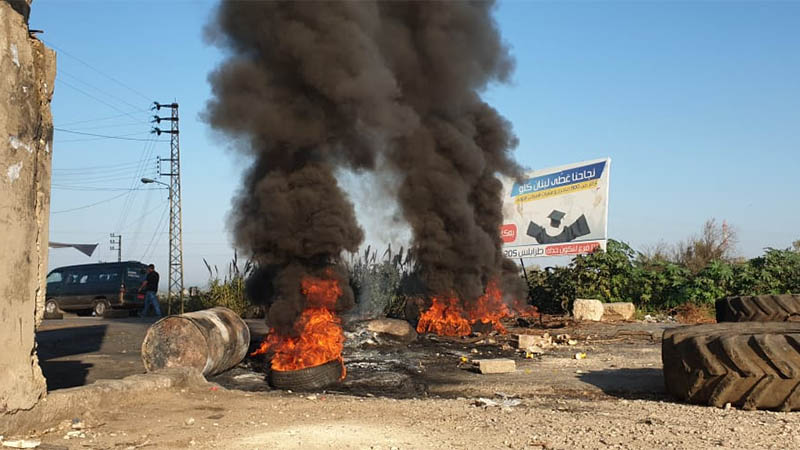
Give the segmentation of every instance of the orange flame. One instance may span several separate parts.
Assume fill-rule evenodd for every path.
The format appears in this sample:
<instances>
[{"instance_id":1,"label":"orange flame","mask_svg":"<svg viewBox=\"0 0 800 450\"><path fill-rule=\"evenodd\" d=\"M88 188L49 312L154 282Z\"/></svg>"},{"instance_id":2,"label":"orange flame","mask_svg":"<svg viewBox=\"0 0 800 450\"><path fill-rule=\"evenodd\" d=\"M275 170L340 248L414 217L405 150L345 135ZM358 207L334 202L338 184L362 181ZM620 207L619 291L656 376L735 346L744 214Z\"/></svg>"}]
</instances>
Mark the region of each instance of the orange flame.
<instances>
[{"instance_id":1,"label":"orange flame","mask_svg":"<svg viewBox=\"0 0 800 450\"><path fill-rule=\"evenodd\" d=\"M272 351L271 369L278 371L292 371L320 365L335 360L341 360L344 340L340 319L332 312L338 299L343 294L338 280L307 277L301 281L301 290L308 300L308 304L294 325L293 335L280 335L273 328L267 335L259 348L250 355L254 356ZM346 373L343 367L341 379L344 379Z\"/></svg>"},{"instance_id":2,"label":"orange flame","mask_svg":"<svg viewBox=\"0 0 800 450\"><path fill-rule=\"evenodd\" d=\"M457 297L433 297L431 307L421 314L417 328L417 333L433 333L445 336L464 336L470 334L473 325L477 323L490 324L495 331L505 334L507 331L500 321L504 318L513 317L516 313L525 317L538 317L538 313L535 307L526 305L518 300L513 301L513 311L504 303L502 291L494 280L488 283L484 294L465 310L460 306Z\"/></svg>"},{"instance_id":3,"label":"orange flame","mask_svg":"<svg viewBox=\"0 0 800 450\"><path fill-rule=\"evenodd\" d=\"M533 305L529 305L523 301L519 299L515 299L513 303L512 308L517 316L525 318L538 318L540 315L537 308Z\"/></svg>"},{"instance_id":4,"label":"orange flame","mask_svg":"<svg viewBox=\"0 0 800 450\"><path fill-rule=\"evenodd\" d=\"M491 324L494 329L503 334L507 332L505 328L500 322L501 319L512 316L509 310L503 301L502 292L495 281L490 281L487 286L484 295L478 298L474 305L466 312L472 324L479 322L486 324Z\"/></svg>"},{"instance_id":5,"label":"orange flame","mask_svg":"<svg viewBox=\"0 0 800 450\"><path fill-rule=\"evenodd\" d=\"M470 322L463 317L463 311L457 303L457 299L454 297L447 298L433 297L431 306L428 310L421 314L417 327L417 332L421 334L430 332L438 335L449 336L463 336L468 335L471 331Z\"/></svg>"}]
</instances>

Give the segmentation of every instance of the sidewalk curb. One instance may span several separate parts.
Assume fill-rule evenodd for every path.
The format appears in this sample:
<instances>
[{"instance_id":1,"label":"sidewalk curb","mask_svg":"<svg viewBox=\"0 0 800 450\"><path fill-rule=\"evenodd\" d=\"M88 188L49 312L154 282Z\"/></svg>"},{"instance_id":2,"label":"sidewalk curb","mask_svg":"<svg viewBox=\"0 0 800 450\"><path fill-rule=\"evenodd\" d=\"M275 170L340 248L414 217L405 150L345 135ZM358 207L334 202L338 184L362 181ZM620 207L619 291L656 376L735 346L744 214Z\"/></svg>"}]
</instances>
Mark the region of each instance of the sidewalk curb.
<instances>
[{"instance_id":1,"label":"sidewalk curb","mask_svg":"<svg viewBox=\"0 0 800 450\"><path fill-rule=\"evenodd\" d=\"M41 431L56 425L61 421L81 415L85 411L110 402L130 401L137 393L146 396L152 393L173 388L200 387L209 383L197 370L182 368L172 368L152 373L135 375L116 380L99 380L89 385L50 392L32 408L7 415L0 415L0 435L16 435Z\"/></svg>"}]
</instances>

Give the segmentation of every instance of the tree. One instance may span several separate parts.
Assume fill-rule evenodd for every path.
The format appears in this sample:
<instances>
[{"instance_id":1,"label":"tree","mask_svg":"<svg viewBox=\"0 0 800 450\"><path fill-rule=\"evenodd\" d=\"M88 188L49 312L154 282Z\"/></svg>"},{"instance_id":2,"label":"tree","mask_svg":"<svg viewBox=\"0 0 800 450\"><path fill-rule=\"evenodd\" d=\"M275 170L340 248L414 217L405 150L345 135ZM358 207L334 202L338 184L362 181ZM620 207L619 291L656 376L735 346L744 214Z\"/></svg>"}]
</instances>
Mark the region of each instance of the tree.
<instances>
[{"instance_id":1,"label":"tree","mask_svg":"<svg viewBox=\"0 0 800 450\"><path fill-rule=\"evenodd\" d=\"M673 261L686 267L694 274L699 273L713 261L730 260L737 240L736 233L725 223L718 225L715 219L709 219L704 224L701 234L678 244L674 253Z\"/></svg>"}]
</instances>

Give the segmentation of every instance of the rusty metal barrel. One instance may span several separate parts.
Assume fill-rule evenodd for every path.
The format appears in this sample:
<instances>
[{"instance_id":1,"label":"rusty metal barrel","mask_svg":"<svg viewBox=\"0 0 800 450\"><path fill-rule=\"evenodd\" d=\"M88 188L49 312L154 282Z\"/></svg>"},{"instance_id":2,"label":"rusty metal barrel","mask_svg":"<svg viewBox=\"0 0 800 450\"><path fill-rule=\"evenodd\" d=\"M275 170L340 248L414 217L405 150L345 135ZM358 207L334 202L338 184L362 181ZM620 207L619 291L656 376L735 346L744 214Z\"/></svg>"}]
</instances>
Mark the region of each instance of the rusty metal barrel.
<instances>
[{"instance_id":1,"label":"rusty metal barrel","mask_svg":"<svg viewBox=\"0 0 800 450\"><path fill-rule=\"evenodd\" d=\"M195 368L205 375L215 375L233 367L245 358L250 342L250 333L247 325L238 315L228 308L216 307L205 310L166 317L153 324L148 330L142 345L141 354L145 369L149 372L164 368L179 367Z\"/></svg>"}]
</instances>

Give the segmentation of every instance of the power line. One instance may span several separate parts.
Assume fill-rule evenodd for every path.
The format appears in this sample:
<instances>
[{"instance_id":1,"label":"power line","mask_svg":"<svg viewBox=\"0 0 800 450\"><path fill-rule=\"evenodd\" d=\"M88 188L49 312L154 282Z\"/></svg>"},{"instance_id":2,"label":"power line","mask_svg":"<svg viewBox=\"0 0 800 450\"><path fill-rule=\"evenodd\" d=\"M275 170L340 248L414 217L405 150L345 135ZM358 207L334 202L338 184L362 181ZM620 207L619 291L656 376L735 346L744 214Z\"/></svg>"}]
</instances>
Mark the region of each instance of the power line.
<instances>
[{"instance_id":1,"label":"power line","mask_svg":"<svg viewBox=\"0 0 800 450\"><path fill-rule=\"evenodd\" d=\"M158 235L163 223L166 216L166 212L170 209L165 207L157 225L154 233L143 254L142 255L141 260L145 260L147 256L151 249L153 243Z\"/></svg>"},{"instance_id":2,"label":"power line","mask_svg":"<svg viewBox=\"0 0 800 450\"><path fill-rule=\"evenodd\" d=\"M61 180L78 181L83 182L89 180L116 180L122 178L129 180L129 176L137 173L135 168L127 168L107 173L97 172L69 173L57 173L53 175L53 179Z\"/></svg>"},{"instance_id":3,"label":"power line","mask_svg":"<svg viewBox=\"0 0 800 450\"><path fill-rule=\"evenodd\" d=\"M81 83L93 89L99 93L111 98L130 107L134 108L134 110L145 111L145 110L140 109L140 107L133 104L113 94L104 91L98 88L92 84L84 81L80 79L80 78L61 69L58 71L58 75L64 75L69 77L80 83Z\"/></svg>"},{"instance_id":4,"label":"power line","mask_svg":"<svg viewBox=\"0 0 800 450\"><path fill-rule=\"evenodd\" d=\"M155 137L153 137L151 141L145 144L142 150L142 157L139 161L136 177L132 179L130 186L133 189L140 181L141 175L143 175L145 170L147 160L149 160L155 148ZM135 201L136 195L138 191L135 190L130 192L123 203L116 229L120 229L126 219L131 207Z\"/></svg>"},{"instance_id":5,"label":"power line","mask_svg":"<svg viewBox=\"0 0 800 450\"><path fill-rule=\"evenodd\" d=\"M79 57L73 55L50 42L40 38L47 45L56 50L61 54L74 59L90 69L112 81L145 99L148 103L153 100L144 94L128 85L107 74L93 66Z\"/></svg>"},{"instance_id":6,"label":"power line","mask_svg":"<svg viewBox=\"0 0 800 450\"><path fill-rule=\"evenodd\" d=\"M159 188L141 188L143 189L135 188L127 188L95 186L87 186L67 185L53 184L50 186L56 190L81 191L125 191L127 192L137 190L149 191L164 190Z\"/></svg>"},{"instance_id":7,"label":"power line","mask_svg":"<svg viewBox=\"0 0 800 450\"><path fill-rule=\"evenodd\" d=\"M119 114L119 115L103 117L101 118L89 119L71 122L65 123L59 123L58 125L62 127L69 126L91 122L99 122L119 118L128 116L129 113Z\"/></svg>"},{"instance_id":8,"label":"power line","mask_svg":"<svg viewBox=\"0 0 800 450\"><path fill-rule=\"evenodd\" d=\"M136 126L137 127L142 127L143 123L141 122L128 122L126 123L105 125L89 127L80 127L79 131L95 130L99 129L120 128L128 128ZM64 127L63 125L59 124L59 127Z\"/></svg>"},{"instance_id":9,"label":"power line","mask_svg":"<svg viewBox=\"0 0 800 450\"><path fill-rule=\"evenodd\" d=\"M129 112L124 111L116 106L87 92L80 88L79 88L64 80L59 78L56 81L61 83L99 102L125 115L137 120L133 115Z\"/></svg>"},{"instance_id":10,"label":"power line","mask_svg":"<svg viewBox=\"0 0 800 450\"><path fill-rule=\"evenodd\" d=\"M85 209L101 204L109 202L113 200L121 197L128 194L127 192L90 204L74 208L67 209L58 211L51 211L51 214L57 214L75 211Z\"/></svg>"},{"instance_id":11,"label":"power line","mask_svg":"<svg viewBox=\"0 0 800 450\"><path fill-rule=\"evenodd\" d=\"M83 167L63 168L54 168L52 172L61 171L74 171L97 170L104 170L112 168L132 166L137 166L140 164L140 160L127 162L110 165L88 166Z\"/></svg>"},{"instance_id":12,"label":"power line","mask_svg":"<svg viewBox=\"0 0 800 450\"><path fill-rule=\"evenodd\" d=\"M152 138L148 139L140 138L133 138L122 136L113 136L82 132L60 128L54 128L54 130L67 133L97 137L109 139L115 139L133 141L150 142ZM137 134L144 134L142 133L134 133Z\"/></svg>"}]
</instances>

